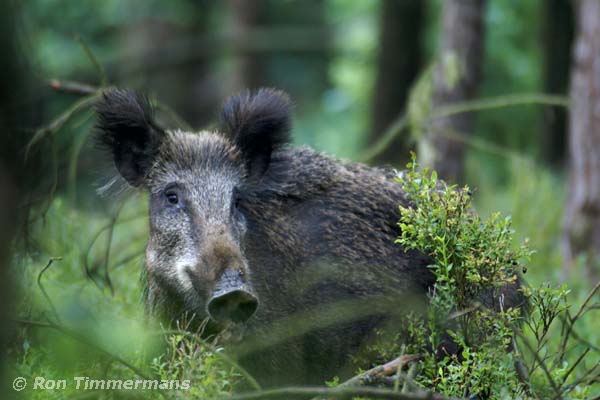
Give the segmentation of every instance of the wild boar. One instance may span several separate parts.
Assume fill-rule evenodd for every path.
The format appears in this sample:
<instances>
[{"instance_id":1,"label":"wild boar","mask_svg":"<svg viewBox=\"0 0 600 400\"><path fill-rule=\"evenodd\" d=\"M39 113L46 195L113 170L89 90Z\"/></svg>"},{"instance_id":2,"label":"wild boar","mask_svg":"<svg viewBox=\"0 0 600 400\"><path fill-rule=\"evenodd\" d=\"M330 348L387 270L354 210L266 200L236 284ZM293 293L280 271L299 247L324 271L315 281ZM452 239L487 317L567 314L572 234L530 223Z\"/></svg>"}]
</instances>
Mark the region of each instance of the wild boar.
<instances>
[{"instance_id":1,"label":"wild boar","mask_svg":"<svg viewBox=\"0 0 600 400\"><path fill-rule=\"evenodd\" d=\"M180 319L185 314L198 322L206 320L205 335L227 329L231 338L230 350L263 385L296 384L321 384L335 375L352 374L351 357L368 341L374 330L400 324L403 316L422 307L434 279L426 256L393 243L399 234L399 205L409 204L392 171L339 160L306 147L290 146L290 102L286 94L269 88L230 97L223 105L220 129L195 133L163 130L154 122L152 109L146 97L135 92L115 89L106 91L97 106L99 140L111 153L118 172L131 185L149 192L149 239L146 252L146 294L149 309L170 320Z\"/></svg>"}]
</instances>

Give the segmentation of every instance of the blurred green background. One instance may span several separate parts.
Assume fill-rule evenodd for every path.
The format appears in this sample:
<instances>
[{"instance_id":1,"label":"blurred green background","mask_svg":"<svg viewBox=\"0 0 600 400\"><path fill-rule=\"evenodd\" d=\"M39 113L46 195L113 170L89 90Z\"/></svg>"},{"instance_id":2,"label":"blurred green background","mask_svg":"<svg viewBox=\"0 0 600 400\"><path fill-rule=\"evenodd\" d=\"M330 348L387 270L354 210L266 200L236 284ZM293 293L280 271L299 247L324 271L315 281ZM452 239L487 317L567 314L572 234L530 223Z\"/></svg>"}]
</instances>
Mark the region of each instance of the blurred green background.
<instances>
[{"instance_id":1,"label":"blurred green background","mask_svg":"<svg viewBox=\"0 0 600 400\"><path fill-rule=\"evenodd\" d=\"M16 376L60 377L81 374L132 374L128 369L91 346L53 329L36 326L32 321L58 321L86 336L89 342L138 365L150 365L161 374L169 373L161 365L159 340L142 323L140 274L147 231L145 198L137 193L99 195L97 189L109 181L113 171L91 139L94 116L90 107L71 109L84 97L73 90L57 90L48 82L52 79L97 87L107 85L135 88L150 93L160 105L173 110L159 113L162 122L171 128L193 127L194 131L212 126L223 98L244 88L271 86L286 90L295 102L293 135L295 144L305 144L343 158L403 168L411 149L419 149L419 128L406 125L380 155L368 156L385 131L399 121L411 104L418 109L429 98L416 82L425 87L440 51L443 1L283 0L169 0L91 1L33 0L15 3L12 17L17 48L24 61L21 106L26 112L18 123L23 136L39 135L27 154L36 185L28 192L27 225L19 230L19 242L11 263L17 298L11 308L17 321L8 348L7 388ZM566 190L567 124L565 108L532 101L510 103L470 113L472 124L465 137L464 176L459 180L474 189L477 211L485 215L497 210L511 215L518 239L529 238L535 253L524 279L534 284L568 282L574 304L581 301L593 283L583 279L582 265L576 265L568 276L561 274L561 221ZM476 99L532 94L567 95L574 28L573 6L570 1L516 0L489 0L485 9L483 47ZM229 373L228 366L203 366L205 370L202 397L229 392L230 386L214 374ZM24 391L23 398L63 398L65 391ZM598 327L589 320L582 334L596 346L600 346ZM42 272L51 257L61 257Z\"/></svg>"}]
</instances>

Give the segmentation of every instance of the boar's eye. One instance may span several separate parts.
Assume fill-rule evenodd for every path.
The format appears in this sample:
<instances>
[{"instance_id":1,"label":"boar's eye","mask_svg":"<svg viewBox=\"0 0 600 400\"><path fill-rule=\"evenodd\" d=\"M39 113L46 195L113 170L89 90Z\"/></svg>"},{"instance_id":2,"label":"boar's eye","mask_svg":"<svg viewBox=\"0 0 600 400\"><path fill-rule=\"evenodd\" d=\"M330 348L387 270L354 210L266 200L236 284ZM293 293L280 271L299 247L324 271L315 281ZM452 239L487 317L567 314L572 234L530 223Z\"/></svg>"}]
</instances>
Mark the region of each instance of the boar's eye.
<instances>
[{"instance_id":1,"label":"boar's eye","mask_svg":"<svg viewBox=\"0 0 600 400\"><path fill-rule=\"evenodd\" d=\"M177 205L179 202L179 197L175 189L171 188L172 189L167 189L165 192L165 196L167 200L168 203L172 205Z\"/></svg>"},{"instance_id":2,"label":"boar's eye","mask_svg":"<svg viewBox=\"0 0 600 400\"><path fill-rule=\"evenodd\" d=\"M176 193L172 192L166 194L167 200L169 203L174 205L178 204L179 201L178 196Z\"/></svg>"}]
</instances>

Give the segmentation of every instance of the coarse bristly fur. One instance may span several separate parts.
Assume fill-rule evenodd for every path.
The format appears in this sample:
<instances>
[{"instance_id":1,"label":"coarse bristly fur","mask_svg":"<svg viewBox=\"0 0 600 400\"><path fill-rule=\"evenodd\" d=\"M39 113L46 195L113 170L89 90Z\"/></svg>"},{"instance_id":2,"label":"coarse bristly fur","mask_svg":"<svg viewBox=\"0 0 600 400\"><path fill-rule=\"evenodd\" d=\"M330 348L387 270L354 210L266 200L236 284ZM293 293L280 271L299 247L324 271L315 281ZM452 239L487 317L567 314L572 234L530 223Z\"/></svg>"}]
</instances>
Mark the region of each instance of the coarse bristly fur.
<instances>
[{"instance_id":1,"label":"coarse bristly fur","mask_svg":"<svg viewBox=\"0 0 600 400\"><path fill-rule=\"evenodd\" d=\"M270 161L271 154L290 142L290 136L289 132L291 127L290 112L290 101L286 94L278 90L267 88L261 88L254 94L247 90L237 95L230 97L223 105L220 118L223 131L244 155L250 174L257 176L264 173Z\"/></svg>"},{"instance_id":2,"label":"coarse bristly fur","mask_svg":"<svg viewBox=\"0 0 600 400\"><path fill-rule=\"evenodd\" d=\"M96 104L96 113L98 117L96 127L97 134L96 139L100 146L110 151L121 174L131 185L138 186L142 184L142 179L149 170L164 134L153 121L153 111L146 96L132 91L113 89L103 93L101 101Z\"/></svg>"},{"instance_id":3,"label":"coarse bristly fur","mask_svg":"<svg viewBox=\"0 0 600 400\"><path fill-rule=\"evenodd\" d=\"M100 141L110 148L116 167L132 185L144 187L149 192L150 212L150 235L146 253L147 301L149 308L168 320L175 320L186 314L202 320L208 317L207 304L225 271L235 270L259 300L256 312L244 323L228 324L227 332L243 340L226 346L263 385L300 384L320 384L336 375L343 377L353 372L352 357L368 341L375 329L398 327L409 312L419 310L434 279L427 266L430 261L425 255L404 249L393 242L398 235L399 205L407 205L408 201L392 171L341 161L308 148L289 147L290 101L284 93L271 89L262 89L255 93L245 92L226 101L221 117L222 128L215 132L163 132L155 128L147 100L133 92L117 90L106 92L97 107ZM210 319L208 332L224 328Z\"/></svg>"}]
</instances>

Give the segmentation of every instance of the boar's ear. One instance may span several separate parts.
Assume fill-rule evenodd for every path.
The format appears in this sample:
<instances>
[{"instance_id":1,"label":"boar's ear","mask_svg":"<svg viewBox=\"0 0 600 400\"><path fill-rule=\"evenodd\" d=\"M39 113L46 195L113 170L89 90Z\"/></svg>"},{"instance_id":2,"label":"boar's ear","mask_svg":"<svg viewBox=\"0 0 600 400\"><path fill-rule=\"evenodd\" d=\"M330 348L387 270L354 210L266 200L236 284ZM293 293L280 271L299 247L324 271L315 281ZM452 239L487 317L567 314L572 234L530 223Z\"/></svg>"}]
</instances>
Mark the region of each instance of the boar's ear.
<instances>
[{"instance_id":1,"label":"boar's ear","mask_svg":"<svg viewBox=\"0 0 600 400\"><path fill-rule=\"evenodd\" d=\"M224 104L221 114L222 128L240 150L246 163L249 177L256 179L261 177L268 168L271 158L272 152L290 141L289 131L291 126L290 108L291 108L289 97L283 92L273 89L263 88L254 93L247 91L229 98Z\"/></svg>"},{"instance_id":2,"label":"boar's ear","mask_svg":"<svg viewBox=\"0 0 600 400\"><path fill-rule=\"evenodd\" d=\"M116 89L110 89L102 94L100 101L96 104L97 122L96 126L98 142L112 154L115 165L122 176L133 186L139 186L143 183L146 176L158 151L164 133L153 121L152 116L153 112L147 97L136 92Z\"/></svg>"}]
</instances>

